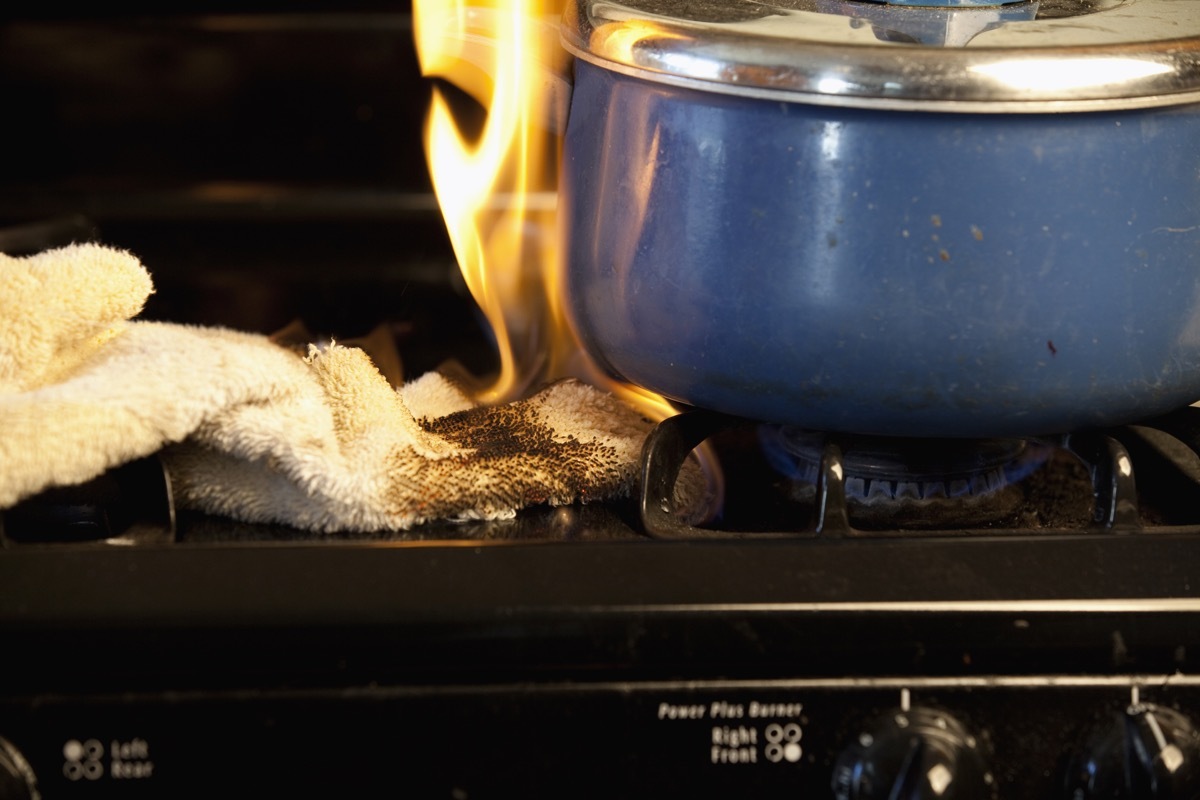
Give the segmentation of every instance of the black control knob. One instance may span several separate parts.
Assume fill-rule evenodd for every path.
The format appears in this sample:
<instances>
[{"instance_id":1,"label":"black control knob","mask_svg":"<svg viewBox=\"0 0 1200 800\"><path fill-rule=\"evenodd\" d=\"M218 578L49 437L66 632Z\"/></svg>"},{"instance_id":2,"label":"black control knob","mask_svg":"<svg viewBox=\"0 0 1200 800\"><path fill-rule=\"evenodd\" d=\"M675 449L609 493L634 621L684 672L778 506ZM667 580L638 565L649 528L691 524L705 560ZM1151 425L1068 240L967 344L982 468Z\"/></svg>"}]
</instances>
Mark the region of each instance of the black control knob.
<instances>
[{"instance_id":1,"label":"black control knob","mask_svg":"<svg viewBox=\"0 0 1200 800\"><path fill-rule=\"evenodd\" d=\"M1085 752L1073 762L1068 774L1067 797L1071 800L1089 800L1101 798L1117 800L1195 800L1200 797L1200 734L1188 718L1173 709L1137 702L1117 716L1095 739Z\"/></svg>"},{"instance_id":2,"label":"black control knob","mask_svg":"<svg viewBox=\"0 0 1200 800\"><path fill-rule=\"evenodd\" d=\"M836 800L915 800L927 798L941 800L990 800L995 797L994 780L987 767L976 738L956 719L942 711L923 707L917 707L907 710L899 709L864 732L842 753L835 766L832 783Z\"/></svg>"},{"instance_id":3,"label":"black control knob","mask_svg":"<svg viewBox=\"0 0 1200 800\"><path fill-rule=\"evenodd\" d=\"M40 795L37 789L35 774L18 749L5 739L0 738L0 800L38 800Z\"/></svg>"}]
</instances>

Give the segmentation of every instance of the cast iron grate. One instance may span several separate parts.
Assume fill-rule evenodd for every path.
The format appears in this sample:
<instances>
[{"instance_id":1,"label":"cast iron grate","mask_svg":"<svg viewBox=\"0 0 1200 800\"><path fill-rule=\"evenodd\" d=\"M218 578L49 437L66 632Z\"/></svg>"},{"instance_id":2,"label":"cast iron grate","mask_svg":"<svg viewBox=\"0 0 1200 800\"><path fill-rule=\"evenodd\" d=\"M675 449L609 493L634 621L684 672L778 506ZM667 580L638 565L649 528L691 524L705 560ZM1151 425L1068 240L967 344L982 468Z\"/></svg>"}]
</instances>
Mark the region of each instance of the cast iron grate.
<instances>
[{"instance_id":1,"label":"cast iron grate","mask_svg":"<svg viewBox=\"0 0 1200 800\"><path fill-rule=\"evenodd\" d=\"M899 530L864 531L852 525L847 493L843 451L837 434L827 435L817 475L815 498L808 519L797 519L794 529L744 532L701 527L687 522L675 498L675 484L689 454L702 443L725 432L758 424L704 410L690 410L659 424L647 440L642 457L642 489L639 512L646 534L661 539L764 538L795 537L826 538L846 537L865 538L905 534ZM1134 462L1119 430L1099 430L1069 433L1035 440L1074 456L1085 468L1089 477L1092 496L1092 519L1084 528L1087 532L1137 533L1148 527L1140 509ZM1138 423L1137 427L1162 432L1176 439L1193 453L1200 454L1200 408L1188 407ZM953 534L996 534L1004 531L955 529ZM925 530L921 535L938 535Z\"/></svg>"}]
</instances>

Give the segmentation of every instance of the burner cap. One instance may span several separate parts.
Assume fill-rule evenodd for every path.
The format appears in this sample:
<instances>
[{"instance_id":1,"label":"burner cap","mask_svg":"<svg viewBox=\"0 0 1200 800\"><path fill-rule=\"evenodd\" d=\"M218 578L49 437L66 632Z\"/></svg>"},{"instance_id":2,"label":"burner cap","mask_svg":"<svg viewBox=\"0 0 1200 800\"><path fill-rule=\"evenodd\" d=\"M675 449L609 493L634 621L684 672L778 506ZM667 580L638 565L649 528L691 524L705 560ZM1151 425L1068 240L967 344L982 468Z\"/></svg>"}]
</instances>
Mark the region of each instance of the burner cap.
<instances>
[{"instance_id":1,"label":"burner cap","mask_svg":"<svg viewBox=\"0 0 1200 800\"><path fill-rule=\"evenodd\" d=\"M814 493L821 459L828 442L841 447L846 499L857 524L900 524L929 527L983 524L1014 512L1023 497L1015 485L1046 462L1054 448L1021 439L958 440L954 439L914 439L825 434L786 426L762 426L760 436L766 456L778 473L796 482L798 495Z\"/></svg>"}]
</instances>

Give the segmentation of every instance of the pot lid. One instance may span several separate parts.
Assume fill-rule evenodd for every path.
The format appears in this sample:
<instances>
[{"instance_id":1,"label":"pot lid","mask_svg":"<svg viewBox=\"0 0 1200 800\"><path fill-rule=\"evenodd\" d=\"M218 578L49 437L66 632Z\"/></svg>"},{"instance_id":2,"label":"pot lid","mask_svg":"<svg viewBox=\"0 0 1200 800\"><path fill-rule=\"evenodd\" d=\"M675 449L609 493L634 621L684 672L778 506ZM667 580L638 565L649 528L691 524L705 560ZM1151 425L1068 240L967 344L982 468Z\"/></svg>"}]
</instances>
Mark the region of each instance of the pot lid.
<instances>
[{"instance_id":1,"label":"pot lid","mask_svg":"<svg viewBox=\"0 0 1200 800\"><path fill-rule=\"evenodd\" d=\"M994 0L717 0L569 0L562 27L562 43L575 56L603 67L654 81L731 94L829 105L968 112L1043 112L1142 108L1200 102L1200 3L1195 0L1027 0L1005 3Z\"/></svg>"}]
</instances>

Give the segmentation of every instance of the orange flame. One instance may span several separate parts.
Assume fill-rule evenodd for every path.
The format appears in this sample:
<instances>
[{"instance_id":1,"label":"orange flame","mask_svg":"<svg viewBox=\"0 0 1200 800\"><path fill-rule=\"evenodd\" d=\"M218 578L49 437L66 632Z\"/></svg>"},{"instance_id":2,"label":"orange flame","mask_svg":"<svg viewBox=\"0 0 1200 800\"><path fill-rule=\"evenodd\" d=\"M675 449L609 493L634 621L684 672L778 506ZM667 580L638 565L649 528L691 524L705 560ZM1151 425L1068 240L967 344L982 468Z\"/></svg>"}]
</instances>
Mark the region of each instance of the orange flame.
<instances>
[{"instance_id":1,"label":"orange flame","mask_svg":"<svg viewBox=\"0 0 1200 800\"><path fill-rule=\"evenodd\" d=\"M435 87L425 134L425 146L434 187L460 268L472 294L491 325L501 360L499 375L478 399L488 403L516 399L536 383L571 375L606 388L656 422L678 413L663 397L637 387L613 382L589 361L567 323L560 297L560 267L557 249L556 188L561 139L570 97L569 57L557 39L563 0L476 0L470 7L462 0L414 0L414 31L422 74L447 81L474 98L487 113L479 135L469 136L456 120L448 94ZM720 480L714 457L701 457L718 496Z\"/></svg>"},{"instance_id":2,"label":"orange flame","mask_svg":"<svg viewBox=\"0 0 1200 800\"><path fill-rule=\"evenodd\" d=\"M499 375L481 399L492 401L514 399L536 381L560 376L575 347L556 298L555 183L559 140L554 122L564 117L569 91L565 56L558 44L557 29L562 0L481 0L469 7L459 0L416 0L414 16L418 53L424 75L445 79L474 97L488 111L483 129L474 140L463 132L443 91L435 89L424 139L435 189L459 265L470 290L492 327L501 361Z\"/></svg>"},{"instance_id":3,"label":"orange flame","mask_svg":"<svg viewBox=\"0 0 1200 800\"><path fill-rule=\"evenodd\" d=\"M492 327L501 360L500 374L481 398L489 402L516 398L534 382L571 375L605 386L655 420L677 413L662 396L608 379L584 355L566 321L562 307L556 233L556 170L570 91L569 58L557 40L563 0L478 0L469 7L461 0L415 0L414 17L417 48L423 74L444 79L472 96L488 113L483 129L474 139L461 130L445 94L435 88L425 138L430 171L459 265L469 289Z\"/></svg>"}]
</instances>

